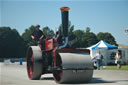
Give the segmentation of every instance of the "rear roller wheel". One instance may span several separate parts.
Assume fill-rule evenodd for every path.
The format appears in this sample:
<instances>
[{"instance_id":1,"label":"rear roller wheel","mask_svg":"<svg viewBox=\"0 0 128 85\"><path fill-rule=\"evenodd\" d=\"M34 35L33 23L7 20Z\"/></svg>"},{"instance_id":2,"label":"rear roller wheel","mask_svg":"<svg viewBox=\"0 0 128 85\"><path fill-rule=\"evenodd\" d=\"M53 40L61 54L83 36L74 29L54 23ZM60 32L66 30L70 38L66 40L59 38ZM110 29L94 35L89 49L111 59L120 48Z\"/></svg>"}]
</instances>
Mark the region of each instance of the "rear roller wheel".
<instances>
[{"instance_id":1,"label":"rear roller wheel","mask_svg":"<svg viewBox=\"0 0 128 85\"><path fill-rule=\"evenodd\" d=\"M32 46L28 48L27 55L27 72L29 79L33 80L37 80L40 79L41 76L43 71L42 58L42 54L41 50L39 46Z\"/></svg>"}]
</instances>

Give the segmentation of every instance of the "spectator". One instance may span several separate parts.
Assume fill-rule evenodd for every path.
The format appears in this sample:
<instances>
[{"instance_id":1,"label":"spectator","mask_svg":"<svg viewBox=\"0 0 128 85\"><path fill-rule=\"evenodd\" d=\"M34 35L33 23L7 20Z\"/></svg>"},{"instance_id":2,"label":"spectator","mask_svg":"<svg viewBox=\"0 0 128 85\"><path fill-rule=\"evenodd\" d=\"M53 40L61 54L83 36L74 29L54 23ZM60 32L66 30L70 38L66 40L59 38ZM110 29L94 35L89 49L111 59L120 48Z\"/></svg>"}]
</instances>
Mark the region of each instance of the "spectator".
<instances>
[{"instance_id":1,"label":"spectator","mask_svg":"<svg viewBox=\"0 0 128 85\"><path fill-rule=\"evenodd\" d=\"M100 51L98 51L98 53L96 55L97 65L97 69L100 70L101 60L101 58L102 54L101 56Z\"/></svg>"},{"instance_id":2,"label":"spectator","mask_svg":"<svg viewBox=\"0 0 128 85\"><path fill-rule=\"evenodd\" d=\"M101 53L101 58L100 63L102 67L103 70L104 64L104 58L102 54Z\"/></svg>"},{"instance_id":3,"label":"spectator","mask_svg":"<svg viewBox=\"0 0 128 85\"><path fill-rule=\"evenodd\" d=\"M117 51L115 57L115 62L117 65L118 70L120 67L121 69L121 60L120 62L121 56L119 51Z\"/></svg>"}]
</instances>

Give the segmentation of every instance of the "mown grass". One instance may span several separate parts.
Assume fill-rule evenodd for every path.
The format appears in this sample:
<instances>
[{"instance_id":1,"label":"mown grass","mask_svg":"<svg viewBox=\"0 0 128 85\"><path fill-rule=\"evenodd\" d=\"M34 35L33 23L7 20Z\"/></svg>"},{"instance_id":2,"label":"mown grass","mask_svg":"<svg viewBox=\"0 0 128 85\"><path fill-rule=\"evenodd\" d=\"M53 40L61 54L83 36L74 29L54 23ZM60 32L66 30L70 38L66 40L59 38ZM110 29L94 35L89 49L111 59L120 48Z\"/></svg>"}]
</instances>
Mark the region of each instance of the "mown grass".
<instances>
[{"instance_id":1,"label":"mown grass","mask_svg":"<svg viewBox=\"0 0 128 85\"><path fill-rule=\"evenodd\" d=\"M106 68L104 69L109 70L127 70L128 72L128 65L122 65L121 68L117 68L117 66L115 65L113 66L106 66ZM102 68L101 67L101 69L102 69Z\"/></svg>"}]
</instances>

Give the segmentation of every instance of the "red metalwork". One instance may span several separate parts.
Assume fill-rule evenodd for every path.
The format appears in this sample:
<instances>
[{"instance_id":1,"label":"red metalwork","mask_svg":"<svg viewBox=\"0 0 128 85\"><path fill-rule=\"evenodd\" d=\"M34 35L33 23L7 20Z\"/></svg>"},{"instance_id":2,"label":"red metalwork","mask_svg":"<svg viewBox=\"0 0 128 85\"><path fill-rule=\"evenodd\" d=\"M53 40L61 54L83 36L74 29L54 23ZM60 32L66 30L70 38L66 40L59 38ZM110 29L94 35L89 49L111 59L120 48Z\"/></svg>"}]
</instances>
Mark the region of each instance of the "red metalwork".
<instances>
[{"instance_id":1,"label":"red metalwork","mask_svg":"<svg viewBox=\"0 0 128 85\"><path fill-rule=\"evenodd\" d=\"M53 49L53 39L48 39L50 40L45 40L45 50L49 50Z\"/></svg>"}]
</instances>

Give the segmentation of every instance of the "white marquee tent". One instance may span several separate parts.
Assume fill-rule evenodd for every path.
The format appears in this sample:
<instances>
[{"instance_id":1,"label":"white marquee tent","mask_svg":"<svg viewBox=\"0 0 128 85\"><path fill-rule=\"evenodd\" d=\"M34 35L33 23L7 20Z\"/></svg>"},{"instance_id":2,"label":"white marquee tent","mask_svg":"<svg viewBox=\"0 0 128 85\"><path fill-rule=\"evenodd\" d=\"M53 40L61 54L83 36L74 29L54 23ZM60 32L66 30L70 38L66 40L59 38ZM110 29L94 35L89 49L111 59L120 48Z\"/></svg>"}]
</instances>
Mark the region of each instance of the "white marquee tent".
<instances>
[{"instance_id":1,"label":"white marquee tent","mask_svg":"<svg viewBox=\"0 0 128 85\"><path fill-rule=\"evenodd\" d=\"M104 60L106 61L104 61L106 65L107 63L107 59L108 61L107 57L107 53L109 50L113 50L116 52L117 51L118 47L107 43L102 40L100 41L96 44L92 46L87 48L88 49L90 50L90 54L91 58L94 58L95 57L97 52L100 50L101 54L104 56ZM116 50L114 50L115 48Z\"/></svg>"}]
</instances>

